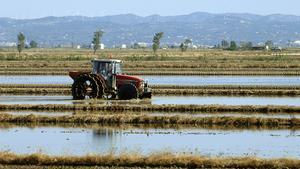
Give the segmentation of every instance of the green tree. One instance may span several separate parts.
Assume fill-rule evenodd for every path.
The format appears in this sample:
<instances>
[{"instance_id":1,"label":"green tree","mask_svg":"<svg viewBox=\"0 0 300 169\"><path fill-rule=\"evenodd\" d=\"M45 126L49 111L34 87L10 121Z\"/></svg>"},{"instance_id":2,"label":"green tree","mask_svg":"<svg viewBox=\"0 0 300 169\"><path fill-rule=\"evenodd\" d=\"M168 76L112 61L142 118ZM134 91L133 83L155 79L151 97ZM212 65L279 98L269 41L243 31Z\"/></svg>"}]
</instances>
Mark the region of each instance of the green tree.
<instances>
[{"instance_id":1,"label":"green tree","mask_svg":"<svg viewBox=\"0 0 300 169\"><path fill-rule=\"evenodd\" d=\"M160 46L160 41L163 36L164 33L162 32L157 32L159 33L155 33L153 40L153 44L152 47L155 54L157 50L158 50Z\"/></svg>"},{"instance_id":2,"label":"green tree","mask_svg":"<svg viewBox=\"0 0 300 169\"><path fill-rule=\"evenodd\" d=\"M95 32L94 31L94 36L92 42L92 43L94 46L93 45L94 55L98 49L99 49L101 41L102 35L103 37L104 32L100 30L99 30Z\"/></svg>"},{"instance_id":3,"label":"green tree","mask_svg":"<svg viewBox=\"0 0 300 169\"><path fill-rule=\"evenodd\" d=\"M182 42L180 46L179 46L182 52L185 52L190 44L192 43L192 40L190 39L186 39L183 43Z\"/></svg>"},{"instance_id":4,"label":"green tree","mask_svg":"<svg viewBox=\"0 0 300 169\"><path fill-rule=\"evenodd\" d=\"M253 45L252 42L241 42L240 44L240 48L244 50L252 50Z\"/></svg>"},{"instance_id":5,"label":"green tree","mask_svg":"<svg viewBox=\"0 0 300 169\"><path fill-rule=\"evenodd\" d=\"M265 42L265 46L267 50L271 50L272 49L274 44L273 45L273 41L269 40Z\"/></svg>"},{"instance_id":6,"label":"green tree","mask_svg":"<svg viewBox=\"0 0 300 169\"><path fill-rule=\"evenodd\" d=\"M24 34L20 32L17 37L18 38L18 42L17 47L19 54L20 55L25 46L25 35Z\"/></svg>"},{"instance_id":7,"label":"green tree","mask_svg":"<svg viewBox=\"0 0 300 169\"><path fill-rule=\"evenodd\" d=\"M237 46L235 41L231 41L230 44L229 50L233 51L236 50L237 50Z\"/></svg>"},{"instance_id":8,"label":"green tree","mask_svg":"<svg viewBox=\"0 0 300 169\"><path fill-rule=\"evenodd\" d=\"M229 48L229 44L228 41L224 40L221 41L221 46L224 50L225 49Z\"/></svg>"},{"instance_id":9,"label":"green tree","mask_svg":"<svg viewBox=\"0 0 300 169\"><path fill-rule=\"evenodd\" d=\"M31 42L30 40L29 46L30 44L30 48L37 48L38 44L38 43L33 40Z\"/></svg>"}]
</instances>

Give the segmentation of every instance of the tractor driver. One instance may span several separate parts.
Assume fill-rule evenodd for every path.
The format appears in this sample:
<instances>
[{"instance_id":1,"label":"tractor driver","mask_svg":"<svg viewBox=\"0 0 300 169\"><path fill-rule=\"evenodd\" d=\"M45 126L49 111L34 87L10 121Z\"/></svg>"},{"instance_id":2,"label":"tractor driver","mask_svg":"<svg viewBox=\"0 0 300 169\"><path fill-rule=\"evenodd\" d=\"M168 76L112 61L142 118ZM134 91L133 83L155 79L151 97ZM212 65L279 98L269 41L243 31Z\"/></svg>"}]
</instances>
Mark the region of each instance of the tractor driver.
<instances>
[{"instance_id":1,"label":"tractor driver","mask_svg":"<svg viewBox=\"0 0 300 169\"><path fill-rule=\"evenodd\" d=\"M106 79L109 86L113 86L112 85L113 71L112 73L113 69L113 64L112 63L108 63L106 64L107 68L107 75Z\"/></svg>"}]
</instances>

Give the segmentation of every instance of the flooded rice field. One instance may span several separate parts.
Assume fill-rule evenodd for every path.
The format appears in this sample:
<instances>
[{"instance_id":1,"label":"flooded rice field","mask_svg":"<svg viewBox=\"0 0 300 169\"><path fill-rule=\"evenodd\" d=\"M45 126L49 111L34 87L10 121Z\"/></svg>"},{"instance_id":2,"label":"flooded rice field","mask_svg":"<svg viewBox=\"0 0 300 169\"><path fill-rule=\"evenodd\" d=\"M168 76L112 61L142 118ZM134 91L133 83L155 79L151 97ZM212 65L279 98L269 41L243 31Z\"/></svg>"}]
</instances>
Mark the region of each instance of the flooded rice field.
<instances>
[{"instance_id":1,"label":"flooded rice field","mask_svg":"<svg viewBox=\"0 0 300 169\"><path fill-rule=\"evenodd\" d=\"M155 96L151 99L145 100L133 100L129 101L115 100L89 100L89 99L81 101L77 100L72 100L72 96L40 96L30 95L26 96L22 95L21 96L15 95L0 95L0 104L83 104L87 103L106 104L108 105L113 104L148 104L159 105L168 104L187 105L191 104L196 105L272 105L295 106L300 106L300 97L286 97L288 96L280 97L261 97L247 96L243 97L233 96Z\"/></svg>"},{"instance_id":2,"label":"flooded rice field","mask_svg":"<svg viewBox=\"0 0 300 169\"><path fill-rule=\"evenodd\" d=\"M43 127L25 127L28 126L36 126L32 123L22 124L13 122L13 126L0 127L0 152L6 151L18 154L24 154L40 152L50 155L73 155L80 156L88 154L97 154L101 155L111 153L133 152L147 155L156 152L164 151L178 153L183 152L208 156L231 156L235 157L252 156L267 158L293 158L300 159L300 130L289 130L291 128L265 128L265 130L254 130L236 127L235 129L229 127L225 125L222 129L209 129L198 126L198 127L189 128L189 126L175 128L154 128L151 126L109 127L90 126L83 124L72 124L71 127L58 127L67 125L57 123L56 125L49 124ZM120 100L93 100L89 99L81 101L77 100L73 100L71 95L67 96L35 95L0 95L0 105L29 104L39 105L46 104L55 104L70 105L74 104L87 105L93 104L114 105L139 105L143 104L152 105L224 105L236 106L240 105L259 106L265 106L269 105L280 106L292 106L297 108L300 104L300 97L294 97L282 96L274 97L262 96L263 97L254 96L153 96L152 99L124 101ZM187 86L208 85L239 85L256 86L260 85L271 86L300 86L300 77L296 76L140 76L148 81L150 85L183 85ZM267 114L262 113L230 112L215 113L203 112L153 112L130 112L129 116L134 115L161 116L178 116L203 118L210 117L252 117L268 119L276 118L281 120L300 119L300 114L272 112ZM73 80L67 76L0 76L0 84L72 84ZM0 112L0 114L8 114L16 116L21 115L52 116L65 116L82 115L83 113L107 115L113 112L60 112L56 109L54 112L40 111L6 111ZM114 112L115 114L120 115L125 112Z\"/></svg>"},{"instance_id":3,"label":"flooded rice field","mask_svg":"<svg viewBox=\"0 0 300 169\"><path fill-rule=\"evenodd\" d=\"M126 129L107 127L91 128L74 128L52 127L39 127L35 128L19 127L13 127L9 128L0 128L0 150L23 154L40 152L51 155L76 155L97 154L129 152L136 152L144 154L148 154L152 152L162 151L179 152L190 152L194 154L198 154L209 156L254 156L266 158L276 158L285 157L300 158L300 131L284 130L229 130L187 129L146 129L132 128Z\"/></svg>"},{"instance_id":4,"label":"flooded rice field","mask_svg":"<svg viewBox=\"0 0 300 169\"><path fill-rule=\"evenodd\" d=\"M287 86L293 86L300 85L300 77L296 76L139 76L145 79L151 85L175 85L173 84L180 85L264 85ZM72 84L73 80L68 76L0 76L0 83L3 84Z\"/></svg>"}]
</instances>

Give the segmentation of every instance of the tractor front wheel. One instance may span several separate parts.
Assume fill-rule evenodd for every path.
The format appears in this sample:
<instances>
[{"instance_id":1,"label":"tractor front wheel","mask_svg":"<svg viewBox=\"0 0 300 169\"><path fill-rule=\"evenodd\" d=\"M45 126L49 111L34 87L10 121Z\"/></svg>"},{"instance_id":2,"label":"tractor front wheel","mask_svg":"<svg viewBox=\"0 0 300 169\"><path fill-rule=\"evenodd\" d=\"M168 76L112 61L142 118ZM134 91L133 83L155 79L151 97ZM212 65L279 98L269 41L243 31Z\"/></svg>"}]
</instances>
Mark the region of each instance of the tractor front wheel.
<instances>
[{"instance_id":1,"label":"tractor front wheel","mask_svg":"<svg viewBox=\"0 0 300 169\"><path fill-rule=\"evenodd\" d=\"M83 74L76 78L72 86L72 91L73 99L76 100L83 100L86 98L91 98L91 99L99 97L100 92L98 91L103 91L102 86L101 86L98 84L96 79L89 74Z\"/></svg>"},{"instance_id":2,"label":"tractor front wheel","mask_svg":"<svg viewBox=\"0 0 300 169\"><path fill-rule=\"evenodd\" d=\"M137 99L138 95L137 89L135 85L131 84L125 84L123 85L122 85L118 91L118 99L122 100L126 100Z\"/></svg>"}]
</instances>

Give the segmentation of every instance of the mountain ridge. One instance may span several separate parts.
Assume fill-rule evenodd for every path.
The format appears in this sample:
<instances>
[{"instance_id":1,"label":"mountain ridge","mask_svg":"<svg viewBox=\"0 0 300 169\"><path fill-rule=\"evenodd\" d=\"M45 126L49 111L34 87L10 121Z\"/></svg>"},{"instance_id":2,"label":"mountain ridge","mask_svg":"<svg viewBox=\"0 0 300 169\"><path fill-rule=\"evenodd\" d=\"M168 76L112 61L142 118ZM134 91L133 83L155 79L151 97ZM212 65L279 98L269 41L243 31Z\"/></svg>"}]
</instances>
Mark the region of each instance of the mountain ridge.
<instances>
[{"instance_id":1,"label":"mountain ridge","mask_svg":"<svg viewBox=\"0 0 300 169\"><path fill-rule=\"evenodd\" d=\"M0 18L0 42L15 42L18 33L23 31L28 41L33 40L37 41L41 46L53 46L67 44L84 44L89 45L95 30L100 29L104 30L103 43L109 46L124 44L131 44L135 42L142 42L151 43L153 34L160 31L165 32L165 36L162 40L162 44L169 44L180 43L186 38L193 39L194 44L199 44L214 45L218 43L222 40L249 41L256 43L272 40L276 43L284 45L289 41L300 40L300 16L292 15L275 14L267 15L259 15L247 13L231 13L215 14L203 12L195 12L187 15L165 16L156 15L144 16L140 16L133 14L123 14L97 17L75 16L65 16L61 17L51 16L35 19L16 19L4 17Z\"/></svg>"}]
</instances>

